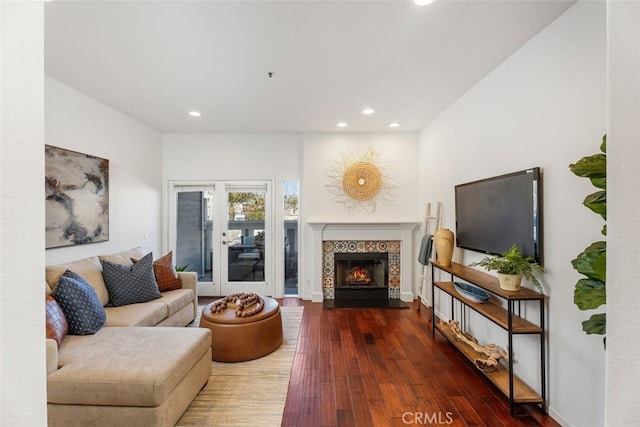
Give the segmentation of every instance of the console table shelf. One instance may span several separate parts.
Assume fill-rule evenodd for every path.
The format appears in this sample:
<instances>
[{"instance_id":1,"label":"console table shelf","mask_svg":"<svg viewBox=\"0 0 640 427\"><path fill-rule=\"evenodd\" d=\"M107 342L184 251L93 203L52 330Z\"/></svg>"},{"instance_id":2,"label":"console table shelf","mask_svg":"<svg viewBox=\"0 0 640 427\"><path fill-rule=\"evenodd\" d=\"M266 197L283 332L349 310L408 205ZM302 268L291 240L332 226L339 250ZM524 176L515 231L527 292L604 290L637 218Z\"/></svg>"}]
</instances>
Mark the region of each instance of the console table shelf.
<instances>
[{"instance_id":1,"label":"console table shelf","mask_svg":"<svg viewBox=\"0 0 640 427\"><path fill-rule=\"evenodd\" d=\"M542 396L534 390L516 376L513 376L514 386L514 403L542 403ZM477 358L486 357L486 355L477 352L467 344L458 340L448 326L443 326L437 325L436 329L443 335L465 356L473 363ZM509 393L509 373L508 369L498 363L495 371L488 372L484 371L480 371L497 387L507 396Z\"/></svg>"},{"instance_id":2,"label":"console table shelf","mask_svg":"<svg viewBox=\"0 0 640 427\"><path fill-rule=\"evenodd\" d=\"M460 278L474 284L499 297L508 300L539 300L544 298L544 295L536 291L526 288L521 288L521 290L516 292L510 291L506 291L500 288L497 277L488 274L481 271L463 265L458 263L452 262L450 266L445 266L433 261L431 266L448 273L455 277Z\"/></svg>"},{"instance_id":3,"label":"console table shelf","mask_svg":"<svg viewBox=\"0 0 640 427\"><path fill-rule=\"evenodd\" d=\"M452 305L451 320L455 317L453 305L456 300L465 309L470 309L483 316L506 331L508 335L508 366L498 365L494 372L481 371L509 400L511 414L515 415L515 404L528 403L540 405L542 411L546 413L545 334L544 323L545 296L533 290L524 288L516 292L501 290L497 278L481 271L456 263L447 266L431 261L432 279L436 268L451 274L451 281L432 281L432 336L437 330L467 358L472 362L481 356L473 348L457 339L446 323L439 324L435 312L435 290L439 290L450 296ZM513 374L513 335L533 334L540 336L541 392L537 392ZM481 304L470 300L457 293L453 282L454 276L477 286L492 294L491 299ZM526 302L539 303L540 316L537 324L515 314L514 307ZM496 301L506 301L506 308Z\"/></svg>"},{"instance_id":4,"label":"console table shelf","mask_svg":"<svg viewBox=\"0 0 640 427\"><path fill-rule=\"evenodd\" d=\"M453 297L461 300L465 304L504 329L509 330L508 319L508 311L502 307L491 302L485 303L478 303L468 300L462 299L460 295L455 289L453 282L435 282L433 285L442 290ZM517 334L538 334L542 331L540 327L520 317L514 315L512 319L512 333Z\"/></svg>"}]
</instances>

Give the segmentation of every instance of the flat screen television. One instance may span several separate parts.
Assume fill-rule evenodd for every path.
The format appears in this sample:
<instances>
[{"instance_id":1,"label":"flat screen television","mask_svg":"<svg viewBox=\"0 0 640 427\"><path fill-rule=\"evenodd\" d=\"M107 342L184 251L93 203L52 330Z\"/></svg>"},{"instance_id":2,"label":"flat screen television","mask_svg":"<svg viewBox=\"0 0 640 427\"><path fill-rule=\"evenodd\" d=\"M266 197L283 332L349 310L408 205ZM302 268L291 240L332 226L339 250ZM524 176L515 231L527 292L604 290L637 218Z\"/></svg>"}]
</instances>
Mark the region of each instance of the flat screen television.
<instances>
[{"instance_id":1,"label":"flat screen television","mask_svg":"<svg viewBox=\"0 0 640 427\"><path fill-rule=\"evenodd\" d=\"M500 254L507 251L515 242L525 256L531 256L542 265L542 181L539 167L524 170L455 186L456 245L462 248L489 254Z\"/></svg>"}]
</instances>

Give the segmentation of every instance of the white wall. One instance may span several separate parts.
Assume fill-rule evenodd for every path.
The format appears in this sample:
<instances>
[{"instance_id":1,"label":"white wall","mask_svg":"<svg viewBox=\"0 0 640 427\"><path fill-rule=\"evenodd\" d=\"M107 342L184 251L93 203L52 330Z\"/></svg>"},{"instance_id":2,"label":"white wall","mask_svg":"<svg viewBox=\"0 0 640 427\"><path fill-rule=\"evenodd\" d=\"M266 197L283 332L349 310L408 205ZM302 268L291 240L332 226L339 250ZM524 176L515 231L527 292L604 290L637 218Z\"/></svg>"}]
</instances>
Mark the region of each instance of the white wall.
<instances>
[{"instance_id":1,"label":"white wall","mask_svg":"<svg viewBox=\"0 0 640 427\"><path fill-rule=\"evenodd\" d=\"M305 197L303 207L306 222L385 222L416 221L418 201L415 196L418 188L417 175L418 134L414 132L367 133L304 134L304 180L303 193ZM328 186L332 182L330 169L337 167L339 172L344 170L343 154L349 159L357 160L362 158L371 147L378 155L375 164L388 175L391 188L381 192L390 196L387 204L381 198L372 212L349 210L345 205L338 202Z\"/></svg>"},{"instance_id":2,"label":"white wall","mask_svg":"<svg viewBox=\"0 0 640 427\"><path fill-rule=\"evenodd\" d=\"M215 134L195 135L165 134L163 138L164 162L164 181L173 180L227 180L250 179L274 179L281 181L288 179L295 179L299 177L299 152L301 148L301 136L296 134Z\"/></svg>"},{"instance_id":3,"label":"white wall","mask_svg":"<svg viewBox=\"0 0 640 427\"><path fill-rule=\"evenodd\" d=\"M418 154L418 134L414 132L391 132L387 133L336 133L304 134L303 173L301 196L301 207L302 223L317 222L410 222L420 220L417 195L418 191L418 165L416 161ZM338 171L344 171L343 154L349 159L360 159L371 148L378 154L375 163L389 175L391 188L384 193L389 195L388 203L381 201L377 203L374 210L369 212L352 210L337 201L334 194L328 186L333 182L329 177L335 173L329 172L337 167ZM313 285L320 281L322 277L314 277L313 259L303 257L301 261L300 281L305 298L311 298ZM313 242L313 230L306 224L301 228L303 239L303 253L310 254L316 253L311 246Z\"/></svg>"},{"instance_id":4,"label":"white wall","mask_svg":"<svg viewBox=\"0 0 640 427\"><path fill-rule=\"evenodd\" d=\"M147 252L152 250L155 256L160 256L162 166L162 136L157 131L47 76L45 80L45 122L46 144L109 159L109 226L110 232L109 241L47 250L45 262L49 265L74 260L90 256L117 252L139 246Z\"/></svg>"},{"instance_id":5,"label":"white wall","mask_svg":"<svg viewBox=\"0 0 640 427\"><path fill-rule=\"evenodd\" d=\"M46 386L44 329L44 189L43 58L43 6L41 2L2 2L0 4L1 75L0 130L0 382L0 426L46 426Z\"/></svg>"},{"instance_id":6,"label":"white wall","mask_svg":"<svg viewBox=\"0 0 640 427\"><path fill-rule=\"evenodd\" d=\"M580 325L591 314L579 311L573 303L573 288L580 275L572 269L570 261L591 242L601 239L600 230L604 221L581 205L584 195L594 191L588 180L574 176L567 166L580 158L597 152L602 136L606 131L606 59L605 2L580 1L541 32L424 128L420 135L420 201L443 200L445 226L455 230L454 199L453 187L457 184L536 166L542 167L544 188L544 253L546 272L543 282L548 296L548 393L550 414L562 424L584 427L603 425L604 389L604 351L601 337L586 336ZM524 377L536 377L536 358L538 347L525 342L524 349L515 348L520 362L516 367ZM457 249L454 258L466 264L479 258L478 254Z\"/></svg>"},{"instance_id":7,"label":"white wall","mask_svg":"<svg viewBox=\"0 0 640 427\"><path fill-rule=\"evenodd\" d=\"M640 369L638 358L640 351L640 342L637 338L640 330L640 288L637 281L640 276L640 221L637 214L640 210L640 170L638 164L640 154L640 3L611 1L608 5L609 60L608 67L609 74L608 175L608 197L607 320L606 388L605 424L609 426L637 425Z\"/></svg>"}]
</instances>

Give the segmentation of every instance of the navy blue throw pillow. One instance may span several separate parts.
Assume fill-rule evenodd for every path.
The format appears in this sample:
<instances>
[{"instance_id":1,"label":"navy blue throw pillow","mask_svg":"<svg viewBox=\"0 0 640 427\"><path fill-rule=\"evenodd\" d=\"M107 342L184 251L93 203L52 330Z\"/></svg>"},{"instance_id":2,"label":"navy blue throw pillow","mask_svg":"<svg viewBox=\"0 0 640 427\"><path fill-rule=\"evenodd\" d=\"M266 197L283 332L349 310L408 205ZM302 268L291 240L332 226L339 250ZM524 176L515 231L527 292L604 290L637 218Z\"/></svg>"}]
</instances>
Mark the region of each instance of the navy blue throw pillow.
<instances>
[{"instance_id":1,"label":"navy blue throw pillow","mask_svg":"<svg viewBox=\"0 0 640 427\"><path fill-rule=\"evenodd\" d=\"M109 301L108 306L120 306L151 301L162 297L157 284L153 268L153 254L149 253L131 266L127 266L106 261L102 261L103 272L103 276L109 295Z\"/></svg>"},{"instance_id":2,"label":"navy blue throw pillow","mask_svg":"<svg viewBox=\"0 0 640 427\"><path fill-rule=\"evenodd\" d=\"M70 335L88 335L95 334L104 324L106 320L106 314L93 287L83 278L75 273L68 270L59 278L58 283L51 294L60 306L67 320Z\"/></svg>"}]
</instances>

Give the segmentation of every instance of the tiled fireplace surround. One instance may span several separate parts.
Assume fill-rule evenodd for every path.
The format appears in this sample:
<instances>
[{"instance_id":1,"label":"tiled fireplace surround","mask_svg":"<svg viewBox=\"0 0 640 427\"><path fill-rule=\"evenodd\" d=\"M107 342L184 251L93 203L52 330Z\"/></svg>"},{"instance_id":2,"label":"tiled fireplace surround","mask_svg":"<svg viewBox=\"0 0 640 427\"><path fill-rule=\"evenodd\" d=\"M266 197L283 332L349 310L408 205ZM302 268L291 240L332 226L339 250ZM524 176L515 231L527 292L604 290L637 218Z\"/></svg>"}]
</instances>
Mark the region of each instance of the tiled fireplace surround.
<instances>
[{"instance_id":1,"label":"tiled fireplace surround","mask_svg":"<svg viewBox=\"0 0 640 427\"><path fill-rule=\"evenodd\" d=\"M312 301L317 302L334 298L334 256L335 252L349 253L389 252L389 298L410 302L413 298L412 280L413 274L413 230L420 224L412 222L377 223L348 223L326 222L313 222L309 224L313 231L313 286Z\"/></svg>"}]
</instances>

